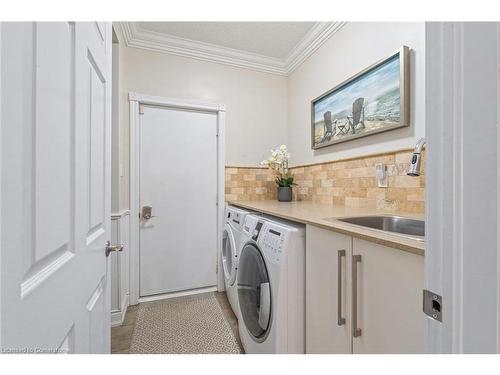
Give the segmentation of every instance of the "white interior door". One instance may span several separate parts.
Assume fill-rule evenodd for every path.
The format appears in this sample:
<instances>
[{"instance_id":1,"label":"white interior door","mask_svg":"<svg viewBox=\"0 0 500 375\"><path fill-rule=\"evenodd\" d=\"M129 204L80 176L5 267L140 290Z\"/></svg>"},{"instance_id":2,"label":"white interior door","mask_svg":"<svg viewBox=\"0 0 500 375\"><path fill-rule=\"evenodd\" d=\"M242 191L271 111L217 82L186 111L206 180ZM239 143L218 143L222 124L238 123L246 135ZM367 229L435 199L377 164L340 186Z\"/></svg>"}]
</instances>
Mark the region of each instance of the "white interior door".
<instances>
[{"instance_id":1,"label":"white interior door","mask_svg":"<svg viewBox=\"0 0 500 375\"><path fill-rule=\"evenodd\" d=\"M105 242L109 239L110 217L110 115L111 23L77 23L1 23L1 124L2 128L1 151L1 293L0 346L4 351L101 353L110 351L110 307Z\"/></svg>"},{"instance_id":2,"label":"white interior door","mask_svg":"<svg viewBox=\"0 0 500 375\"><path fill-rule=\"evenodd\" d=\"M146 296L215 286L217 282L216 272L217 248L217 114L212 112L193 111L163 107L151 107L145 106L140 117L140 207L152 206L152 216L149 220L141 215L140 226L140 296Z\"/></svg>"},{"instance_id":3,"label":"white interior door","mask_svg":"<svg viewBox=\"0 0 500 375\"><path fill-rule=\"evenodd\" d=\"M499 232L499 155L498 128L500 112L500 24L491 22L432 22L426 24L426 132L427 142L426 185L426 288L442 296L442 322L428 318L426 324L427 332L427 351L431 353L500 353L500 250L498 238Z\"/></svg>"}]
</instances>

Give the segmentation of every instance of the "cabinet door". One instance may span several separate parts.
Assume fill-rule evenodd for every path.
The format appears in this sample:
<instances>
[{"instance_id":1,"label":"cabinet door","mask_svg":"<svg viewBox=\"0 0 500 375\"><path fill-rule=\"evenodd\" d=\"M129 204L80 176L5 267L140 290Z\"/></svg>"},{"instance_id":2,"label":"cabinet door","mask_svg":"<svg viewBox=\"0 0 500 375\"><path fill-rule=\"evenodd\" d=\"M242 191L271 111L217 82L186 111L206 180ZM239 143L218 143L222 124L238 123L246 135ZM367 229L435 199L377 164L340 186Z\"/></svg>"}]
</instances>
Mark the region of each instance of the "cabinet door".
<instances>
[{"instance_id":1,"label":"cabinet door","mask_svg":"<svg viewBox=\"0 0 500 375\"><path fill-rule=\"evenodd\" d=\"M345 354L352 353L350 315L350 289L350 262L352 255L352 238L338 233L312 226L307 226L306 231L306 353L341 353ZM341 283L339 287L339 271Z\"/></svg>"},{"instance_id":2,"label":"cabinet door","mask_svg":"<svg viewBox=\"0 0 500 375\"><path fill-rule=\"evenodd\" d=\"M354 238L353 243L353 256L361 256L355 264L356 272L357 289L352 293L357 295L357 301L353 300L353 319L357 309L357 328L361 329L360 336L353 338L353 353L424 353L424 327L425 319L422 309L422 292L424 280L424 257L410 253ZM356 284L353 278L353 287Z\"/></svg>"}]
</instances>

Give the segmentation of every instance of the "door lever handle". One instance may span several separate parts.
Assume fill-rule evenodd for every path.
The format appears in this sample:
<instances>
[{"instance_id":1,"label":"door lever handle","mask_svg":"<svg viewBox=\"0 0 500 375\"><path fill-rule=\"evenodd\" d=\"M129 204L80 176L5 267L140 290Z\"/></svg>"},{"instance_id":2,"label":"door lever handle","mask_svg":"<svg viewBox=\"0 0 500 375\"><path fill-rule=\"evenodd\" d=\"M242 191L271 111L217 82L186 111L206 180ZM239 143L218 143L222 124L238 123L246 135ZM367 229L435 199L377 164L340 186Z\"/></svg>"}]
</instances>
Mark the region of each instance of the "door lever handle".
<instances>
[{"instance_id":1,"label":"door lever handle","mask_svg":"<svg viewBox=\"0 0 500 375\"><path fill-rule=\"evenodd\" d=\"M111 245L110 241L108 241L106 242L105 253L107 257L109 256L111 252L122 252L123 250L123 245L119 244L120 245Z\"/></svg>"}]
</instances>

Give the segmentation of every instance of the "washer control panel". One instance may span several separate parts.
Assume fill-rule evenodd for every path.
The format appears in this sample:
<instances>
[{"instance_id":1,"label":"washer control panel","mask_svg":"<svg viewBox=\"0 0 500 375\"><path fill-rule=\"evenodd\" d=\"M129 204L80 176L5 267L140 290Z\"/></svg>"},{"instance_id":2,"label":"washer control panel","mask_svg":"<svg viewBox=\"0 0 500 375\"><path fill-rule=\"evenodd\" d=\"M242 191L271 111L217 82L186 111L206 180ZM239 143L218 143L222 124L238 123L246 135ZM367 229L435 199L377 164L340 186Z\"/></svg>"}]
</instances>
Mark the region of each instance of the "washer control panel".
<instances>
[{"instance_id":1,"label":"washer control panel","mask_svg":"<svg viewBox=\"0 0 500 375\"><path fill-rule=\"evenodd\" d=\"M244 224L245 218L248 213L248 212L243 211L238 209L234 207L228 206L226 209L225 218L226 222L227 222L234 228L239 229L237 230L242 230Z\"/></svg>"},{"instance_id":2,"label":"washer control panel","mask_svg":"<svg viewBox=\"0 0 500 375\"><path fill-rule=\"evenodd\" d=\"M269 257L272 262L279 263L282 258L284 249L285 238L286 232L277 228L268 225L265 227L264 232L262 238L262 245L264 248L266 253Z\"/></svg>"},{"instance_id":3,"label":"washer control panel","mask_svg":"<svg viewBox=\"0 0 500 375\"><path fill-rule=\"evenodd\" d=\"M259 222L258 217L257 217L253 215L246 215L243 227L243 231L247 236L252 237L255 235L255 230ZM262 222L259 227L259 232L262 225Z\"/></svg>"}]
</instances>

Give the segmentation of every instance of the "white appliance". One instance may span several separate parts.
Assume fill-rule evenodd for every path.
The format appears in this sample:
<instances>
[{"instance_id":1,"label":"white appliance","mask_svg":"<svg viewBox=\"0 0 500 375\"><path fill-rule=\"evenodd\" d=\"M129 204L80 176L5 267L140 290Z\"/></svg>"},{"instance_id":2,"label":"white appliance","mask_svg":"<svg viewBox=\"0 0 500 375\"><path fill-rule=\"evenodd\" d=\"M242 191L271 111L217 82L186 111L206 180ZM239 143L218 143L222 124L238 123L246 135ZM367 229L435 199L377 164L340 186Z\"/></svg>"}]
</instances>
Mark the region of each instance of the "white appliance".
<instances>
[{"instance_id":1,"label":"white appliance","mask_svg":"<svg viewBox=\"0 0 500 375\"><path fill-rule=\"evenodd\" d=\"M236 282L239 252L241 248L241 240L243 225L246 217L250 212L242 209L230 206L226 206L225 213L225 223L223 235L222 260L222 265L224 276L225 288L228 299L232 309L237 319L240 318L238 298L236 287Z\"/></svg>"},{"instance_id":2,"label":"white appliance","mask_svg":"<svg viewBox=\"0 0 500 375\"><path fill-rule=\"evenodd\" d=\"M278 219L248 215L245 221L243 232L237 279L238 296L241 317L239 327L240 338L246 353L305 353L305 226Z\"/></svg>"}]
</instances>

